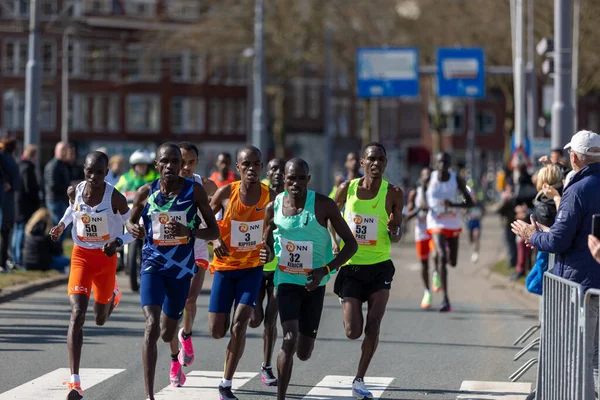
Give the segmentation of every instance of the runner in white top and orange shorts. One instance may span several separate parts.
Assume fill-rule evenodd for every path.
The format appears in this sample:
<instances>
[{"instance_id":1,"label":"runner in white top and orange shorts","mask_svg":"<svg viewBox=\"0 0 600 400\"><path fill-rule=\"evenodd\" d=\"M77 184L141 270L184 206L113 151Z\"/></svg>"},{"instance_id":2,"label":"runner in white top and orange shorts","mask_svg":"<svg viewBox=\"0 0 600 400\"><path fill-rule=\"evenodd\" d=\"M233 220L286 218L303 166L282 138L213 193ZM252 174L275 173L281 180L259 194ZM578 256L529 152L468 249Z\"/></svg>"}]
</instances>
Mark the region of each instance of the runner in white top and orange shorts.
<instances>
[{"instance_id":1,"label":"runner in white top and orange shorts","mask_svg":"<svg viewBox=\"0 0 600 400\"><path fill-rule=\"evenodd\" d=\"M448 259L451 266L455 267L457 263L459 236L462 229L462 220L457 208L469 208L474 205L463 178L458 177L456 173L450 170L451 156L447 153L439 153L436 158L437 168L432 173L426 192L426 199L429 210L427 217L427 232L433 237L437 259L436 268L441 280L441 287L444 297L439 312L451 312L451 307L448 296L447 271ZM464 202L456 202L459 193L463 195Z\"/></svg>"}]
</instances>

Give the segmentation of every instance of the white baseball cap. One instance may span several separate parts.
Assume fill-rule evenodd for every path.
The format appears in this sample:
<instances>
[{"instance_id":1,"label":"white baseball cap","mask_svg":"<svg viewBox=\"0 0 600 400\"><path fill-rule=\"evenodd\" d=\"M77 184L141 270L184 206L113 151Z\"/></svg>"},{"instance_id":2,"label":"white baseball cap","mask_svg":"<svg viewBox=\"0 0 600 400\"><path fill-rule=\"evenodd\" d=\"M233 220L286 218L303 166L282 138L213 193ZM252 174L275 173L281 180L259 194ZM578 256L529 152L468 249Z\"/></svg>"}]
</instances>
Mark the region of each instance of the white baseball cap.
<instances>
[{"instance_id":1,"label":"white baseball cap","mask_svg":"<svg viewBox=\"0 0 600 400\"><path fill-rule=\"evenodd\" d=\"M600 148L600 135L591 131L583 130L578 132L573 136L571 140L564 148L566 149L570 149L575 152L583 155L600 156L600 151L590 151L590 149L595 148Z\"/></svg>"}]
</instances>

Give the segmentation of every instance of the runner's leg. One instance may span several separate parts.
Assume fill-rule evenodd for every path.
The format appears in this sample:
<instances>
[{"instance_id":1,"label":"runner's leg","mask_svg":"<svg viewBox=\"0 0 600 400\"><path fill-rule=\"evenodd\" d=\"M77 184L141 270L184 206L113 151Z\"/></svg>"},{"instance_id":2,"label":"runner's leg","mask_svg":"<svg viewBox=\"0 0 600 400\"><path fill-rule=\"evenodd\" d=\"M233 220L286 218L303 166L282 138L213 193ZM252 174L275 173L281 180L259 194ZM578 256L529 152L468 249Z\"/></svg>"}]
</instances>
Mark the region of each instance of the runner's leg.
<instances>
[{"instance_id":1,"label":"runner's leg","mask_svg":"<svg viewBox=\"0 0 600 400\"><path fill-rule=\"evenodd\" d=\"M154 391L155 373L158 353L157 344L160 334L160 323L161 305L149 305L143 307L144 314L146 323L143 347L143 362L146 394L149 400L154 400Z\"/></svg>"},{"instance_id":2,"label":"runner's leg","mask_svg":"<svg viewBox=\"0 0 600 400\"><path fill-rule=\"evenodd\" d=\"M363 323L362 302L360 299L349 297L343 297L343 314L346 336L350 339L355 340L361 337L363 328Z\"/></svg>"},{"instance_id":3,"label":"runner's leg","mask_svg":"<svg viewBox=\"0 0 600 400\"><path fill-rule=\"evenodd\" d=\"M272 358L277 337L277 325L278 305L276 297L275 288L272 286L266 289L267 304L265 309L264 326L263 338L264 346L264 366L267 367L271 366Z\"/></svg>"},{"instance_id":4,"label":"runner's leg","mask_svg":"<svg viewBox=\"0 0 600 400\"><path fill-rule=\"evenodd\" d=\"M226 352L226 361L224 379L229 381L233 379L233 376L237 368L239 361L242 357L246 341L246 333L248 325L254 309L254 307L246 304L239 304L235 310L230 331L231 337Z\"/></svg>"},{"instance_id":5,"label":"runner's leg","mask_svg":"<svg viewBox=\"0 0 600 400\"><path fill-rule=\"evenodd\" d=\"M263 303L266 295L265 280L263 279L254 310L249 323L249 326L254 329L258 328L262 323L264 318Z\"/></svg>"},{"instance_id":6,"label":"runner's leg","mask_svg":"<svg viewBox=\"0 0 600 400\"><path fill-rule=\"evenodd\" d=\"M459 236L454 236L456 237L452 237L446 238L448 245L449 250L450 252L448 256L449 256L449 262L452 267L456 267L458 259Z\"/></svg>"},{"instance_id":7,"label":"runner's leg","mask_svg":"<svg viewBox=\"0 0 600 400\"><path fill-rule=\"evenodd\" d=\"M293 366L294 355L298 344L299 328L298 319L286 321L281 323L283 332L283 338L282 345L277 358L278 377L277 400L285 400L287 391L291 377Z\"/></svg>"},{"instance_id":8,"label":"runner's leg","mask_svg":"<svg viewBox=\"0 0 600 400\"><path fill-rule=\"evenodd\" d=\"M68 297L71 305L71 314L69 327L67 337L67 341L69 352L69 357L71 372L72 375L77 374L78 376L80 367L81 351L83 343L83 327L89 300L88 296L84 294L74 294Z\"/></svg>"},{"instance_id":9,"label":"runner's leg","mask_svg":"<svg viewBox=\"0 0 600 400\"><path fill-rule=\"evenodd\" d=\"M365 330L365 337L362 346L362 351L357 372L356 379L364 379L365 376L370 363L378 345L381 322L385 313L387 304L389 299L389 289L383 289L370 294L368 300L368 307Z\"/></svg>"},{"instance_id":10,"label":"runner's leg","mask_svg":"<svg viewBox=\"0 0 600 400\"><path fill-rule=\"evenodd\" d=\"M433 235L435 246L436 253L437 257L437 262L438 268L441 284L442 290L444 294L444 298L442 304L442 308L449 307L448 291L447 278L447 268L448 256L446 248L446 238L444 234L440 232Z\"/></svg>"}]
</instances>

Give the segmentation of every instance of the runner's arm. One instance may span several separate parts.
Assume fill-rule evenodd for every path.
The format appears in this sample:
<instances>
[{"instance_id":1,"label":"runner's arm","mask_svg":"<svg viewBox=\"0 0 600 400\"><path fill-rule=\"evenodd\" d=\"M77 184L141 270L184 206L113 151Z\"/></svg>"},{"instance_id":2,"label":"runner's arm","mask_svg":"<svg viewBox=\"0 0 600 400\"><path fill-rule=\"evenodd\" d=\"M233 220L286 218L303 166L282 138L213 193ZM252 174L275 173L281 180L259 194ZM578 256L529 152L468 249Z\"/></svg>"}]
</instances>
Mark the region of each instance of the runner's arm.
<instances>
[{"instance_id":1,"label":"runner's arm","mask_svg":"<svg viewBox=\"0 0 600 400\"><path fill-rule=\"evenodd\" d=\"M341 216L341 211L344 207L347 198L348 188L349 182L343 182L337 189L335 197L335 203L338 208L338 212ZM328 222L328 227L332 241L333 248L335 253L339 252L339 244L335 230L331 224L331 222Z\"/></svg>"},{"instance_id":2,"label":"runner's arm","mask_svg":"<svg viewBox=\"0 0 600 400\"><path fill-rule=\"evenodd\" d=\"M128 206L127 201L124 195L117 190L113 190L111 201L114 213L121 215L122 221L124 225L130 217L131 211ZM121 245L125 245L130 243L135 240L131 234L131 233L126 230L123 234L117 237L122 243Z\"/></svg>"},{"instance_id":3,"label":"runner's arm","mask_svg":"<svg viewBox=\"0 0 600 400\"><path fill-rule=\"evenodd\" d=\"M392 203L391 207L390 218L388 222L388 230L392 243L398 243L402 237L402 230L400 229L402 224L402 211L404 207L404 194L402 190L398 187L390 184L388 192L392 197Z\"/></svg>"},{"instance_id":4,"label":"runner's arm","mask_svg":"<svg viewBox=\"0 0 600 400\"><path fill-rule=\"evenodd\" d=\"M414 189L409 192L407 204L407 211L405 215L407 221L411 220L413 218L417 215L420 210L419 209L416 205L415 203L416 197L416 190Z\"/></svg>"},{"instance_id":5,"label":"runner's arm","mask_svg":"<svg viewBox=\"0 0 600 400\"><path fill-rule=\"evenodd\" d=\"M218 189L216 184L211 180L205 177L202 177L202 185L204 188L206 192L209 197L212 197Z\"/></svg>"},{"instance_id":6,"label":"runner's arm","mask_svg":"<svg viewBox=\"0 0 600 400\"><path fill-rule=\"evenodd\" d=\"M143 226L140 226L139 222L144 208L144 203L148 197L150 190L150 185L146 184L137 190L134 198L133 205L131 210L130 217L126 222L127 231L131 233L134 238L140 239L144 236L144 231Z\"/></svg>"},{"instance_id":7,"label":"runner's arm","mask_svg":"<svg viewBox=\"0 0 600 400\"><path fill-rule=\"evenodd\" d=\"M458 208L470 208L474 206L473 200L464 180L460 177L457 177L457 184L459 191L463 194L464 202L458 203L447 201L448 206Z\"/></svg>"},{"instance_id":8,"label":"runner's arm","mask_svg":"<svg viewBox=\"0 0 600 400\"><path fill-rule=\"evenodd\" d=\"M195 238L206 240L213 240L218 238L220 234L218 226L213 212L210 206L207 193L202 185L195 183L194 188L194 199L197 210L201 212L202 217L206 224L206 228L196 230L195 234Z\"/></svg>"},{"instance_id":9,"label":"runner's arm","mask_svg":"<svg viewBox=\"0 0 600 400\"><path fill-rule=\"evenodd\" d=\"M265 212L265 224L266 228L263 237L263 247L260 252L261 262L268 263L274 259L274 241L273 232L276 228L274 221L274 203L270 202L267 206Z\"/></svg>"},{"instance_id":10,"label":"runner's arm","mask_svg":"<svg viewBox=\"0 0 600 400\"><path fill-rule=\"evenodd\" d=\"M355 254L358 249L358 245L355 238L346 222L343 218L335 202L327 197L319 195L320 204L319 206L325 213L330 227L333 227L334 235L337 234L344 242L344 246L340 251L328 265L331 271L337 270L349 260Z\"/></svg>"},{"instance_id":11,"label":"runner's arm","mask_svg":"<svg viewBox=\"0 0 600 400\"><path fill-rule=\"evenodd\" d=\"M69 205L66 210L58 225L63 224L63 229L69 226L73 221L73 210L72 205L74 205L76 189L75 186L72 185L67 188L67 193L69 200Z\"/></svg>"},{"instance_id":12,"label":"runner's arm","mask_svg":"<svg viewBox=\"0 0 600 400\"><path fill-rule=\"evenodd\" d=\"M220 210L224 210L223 204L225 200L229 199L231 191L231 186L228 184L218 189L214 194L210 202L210 206L214 215L218 214Z\"/></svg>"}]
</instances>

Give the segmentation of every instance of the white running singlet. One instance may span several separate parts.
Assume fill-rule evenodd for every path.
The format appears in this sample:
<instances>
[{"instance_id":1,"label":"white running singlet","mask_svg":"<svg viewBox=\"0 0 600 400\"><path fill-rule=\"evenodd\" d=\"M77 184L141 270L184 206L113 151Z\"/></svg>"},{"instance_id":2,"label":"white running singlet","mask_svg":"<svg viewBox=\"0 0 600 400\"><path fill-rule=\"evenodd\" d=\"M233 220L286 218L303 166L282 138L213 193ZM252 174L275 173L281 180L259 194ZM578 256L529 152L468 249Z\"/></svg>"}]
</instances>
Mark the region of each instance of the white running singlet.
<instances>
[{"instance_id":1,"label":"white running singlet","mask_svg":"<svg viewBox=\"0 0 600 400\"><path fill-rule=\"evenodd\" d=\"M449 208L444 205L445 201L448 200L452 202L456 202L459 193L456 173L451 170L449 180L445 182L438 181L438 171L433 171L431 176L426 195L427 202L429 209L427 217L427 230L441 229L450 230L460 230L462 227L462 222L457 208Z\"/></svg>"},{"instance_id":2,"label":"white running singlet","mask_svg":"<svg viewBox=\"0 0 600 400\"><path fill-rule=\"evenodd\" d=\"M113 213L112 200L112 195L114 188L111 184L106 182L105 191L101 202L96 207L91 207L84 202L83 197L83 191L87 182L83 181L77 185L74 204L69 205L73 210L73 222L72 237L74 244L80 247L88 249L100 249L110 240L122 235L123 233L123 221L121 215Z\"/></svg>"},{"instance_id":3,"label":"white running singlet","mask_svg":"<svg viewBox=\"0 0 600 400\"><path fill-rule=\"evenodd\" d=\"M416 187L415 206L418 210L416 217L415 230L415 241L418 242L431 239L431 237L427 231L427 211L421 210L422 206L425 202L423 191L423 186Z\"/></svg>"},{"instance_id":4,"label":"white running singlet","mask_svg":"<svg viewBox=\"0 0 600 400\"><path fill-rule=\"evenodd\" d=\"M194 258L196 261L200 260L209 261L208 249L206 241L201 239L196 238L194 244ZM193 174L194 181L203 186L202 178L199 174ZM207 227L204 221L200 212L197 212L201 222L199 226L200 229Z\"/></svg>"}]
</instances>

